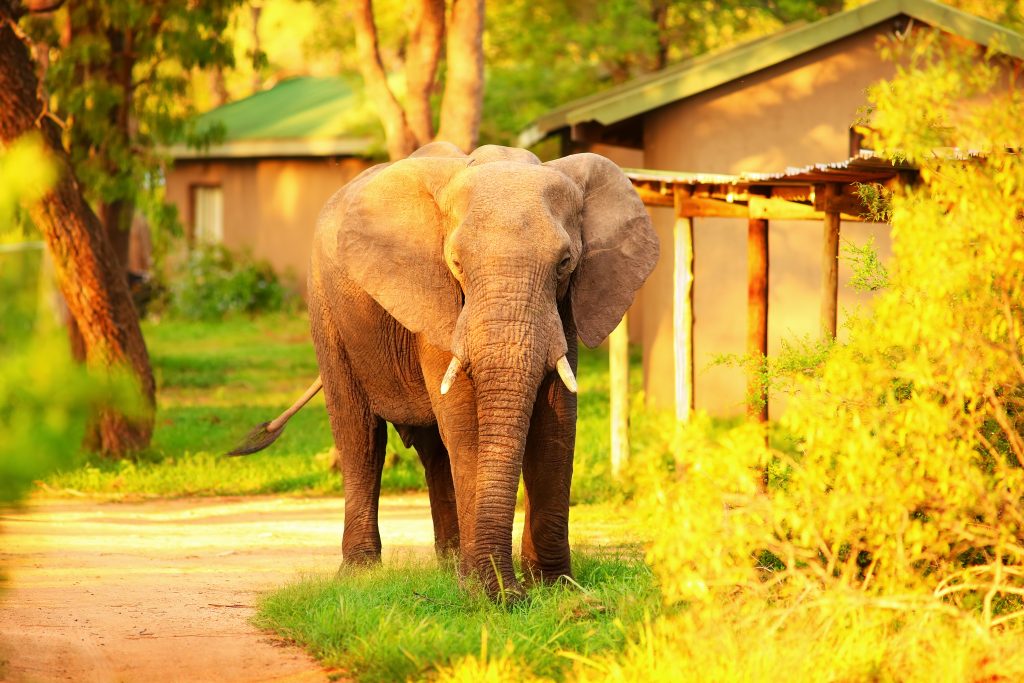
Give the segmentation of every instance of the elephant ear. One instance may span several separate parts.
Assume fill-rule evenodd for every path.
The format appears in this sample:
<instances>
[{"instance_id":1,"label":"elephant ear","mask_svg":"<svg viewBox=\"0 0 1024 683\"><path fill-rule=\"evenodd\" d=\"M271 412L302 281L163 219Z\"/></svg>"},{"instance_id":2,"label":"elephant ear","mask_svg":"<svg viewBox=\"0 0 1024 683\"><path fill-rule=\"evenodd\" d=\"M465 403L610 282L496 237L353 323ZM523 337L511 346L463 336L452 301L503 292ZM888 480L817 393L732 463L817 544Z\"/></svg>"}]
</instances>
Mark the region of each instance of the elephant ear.
<instances>
[{"instance_id":1,"label":"elephant ear","mask_svg":"<svg viewBox=\"0 0 1024 683\"><path fill-rule=\"evenodd\" d=\"M436 193L469 164L468 158L423 156L395 162L359 183L353 183L344 197L337 237L337 256L346 274L403 326L412 332L424 334L429 343L443 349L449 349L457 318L462 307L462 292L443 259L444 217L435 199Z\"/></svg>"},{"instance_id":2,"label":"elephant ear","mask_svg":"<svg viewBox=\"0 0 1024 683\"><path fill-rule=\"evenodd\" d=\"M636 292L652 271L658 259L659 249L658 240L647 211L629 180L615 163L597 154L582 153L547 162L547 166L555 168L573 180L581 189L584 197L581 219L582 253L571 283L571 299L573 312L579 336L587 346L594 347L601 343L617 325L633 301Z\"/></svg>"}]
</instances>

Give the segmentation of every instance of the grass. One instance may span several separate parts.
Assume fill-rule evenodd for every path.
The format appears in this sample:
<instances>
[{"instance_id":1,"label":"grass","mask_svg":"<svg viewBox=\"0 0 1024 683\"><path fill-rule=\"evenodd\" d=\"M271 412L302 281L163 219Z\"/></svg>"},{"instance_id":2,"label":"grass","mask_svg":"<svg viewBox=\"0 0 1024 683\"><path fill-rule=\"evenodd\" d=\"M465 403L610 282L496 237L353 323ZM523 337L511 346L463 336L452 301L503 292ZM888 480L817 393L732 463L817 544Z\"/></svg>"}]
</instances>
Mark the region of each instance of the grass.
<instances>
[{"instance_id":1,"label":"grass","mask_svg":"<svg viewBox=\"0 0 1024 683\"><path fill-rule=\"evenodd\" d=\"M537 676L560 679L573 664L573 657L590 657L621 650L634 626L658 611L660 602L652 574L635 553L606 557L579 553L573 558L577 583L532 588L524 602L509 608L494 605L478 591L460 586L453 569L440 567L433 563L409 561L399 565L359 571L335 579L309 578L273 593L260 603L255 623L307 648L326 665L341 668L346 676L368 682L421 679L468 656L497 655L513 659Z\"/></svg>"},{"instance_id":2,"label":"grass","mask_svg":"<svg viewBox=\"0 0 1024 683\"><path fill-rule=\"evenodd\" d=\"M322 395L292 419L279 440L267 451L244 458L222 457L252 427L275 416L292 402L318 373L304 314L276 314L251 318L235 317L211 324L173 320L147 321L143 326L158 387L158 408L152 447L130 460L114 461L92 456L47 478L43 486L54 492L70 491L121 497L160 497L286 493L321 494L341 492L341 478L331 467L331 437ZM386 491L419 490L425 483L416 453L405 449L396 435L391 433L383 485Z\"/></svg>"},{"instance_id":3,"label":"grass","mask_svg":"<svg viewBox=\"0 0 1024 683\"><path fill-rule=\"evenodd\" d=\"M341 476L331 469L331 437L322 394L292 419L280 439L266 451L242 458L221 457L254 426L275 416L299 396L318 371L304 313L230 318L219 322L147 321L143 327L158 386L158 410L152 447L130 460L114 461L89 456L48 477L42 486L52 493L82 493L114 497L167 497L213 495L283 494L316 495L340 493ZM580 393L573 503L607 500L622 495L622 487L610 478L607 352L581 348L579 373ZM422 489L426 485L416 452L406 449L392 429L389 436L382 490L392 492ZM639 395L633 409L633 438L636 449L668 449L670 427L663 416L646 413ZM639 361L634 359L632 380L635 391L641 386Z\"/></svg>"}]
</instances>

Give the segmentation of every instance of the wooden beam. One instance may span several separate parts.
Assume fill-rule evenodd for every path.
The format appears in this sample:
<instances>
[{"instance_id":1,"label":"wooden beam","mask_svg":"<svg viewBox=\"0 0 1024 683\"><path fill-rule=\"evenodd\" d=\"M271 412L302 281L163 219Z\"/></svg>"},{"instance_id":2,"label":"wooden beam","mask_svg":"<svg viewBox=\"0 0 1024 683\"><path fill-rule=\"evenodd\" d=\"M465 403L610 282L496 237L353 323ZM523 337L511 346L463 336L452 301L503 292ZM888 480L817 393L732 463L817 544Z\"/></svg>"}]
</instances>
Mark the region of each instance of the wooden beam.
<instances>
[{"instance_id":1,"label":"wooden beam","mask_svg":"<svg viewBox=\"0 0 1024 683\"><path fill-rule=\"evenodd\" d=\"M750 218L756 218L768 220L810 220L819 221L824 220L826 211L807 204L774 197L763 197L754 195L750 197L749 204ZM859 213L846 213L844 209L848 209L852 206L852 202L840 202L828 203L828 210L843 213L842 220L857 221L863 221ZM819 198L814 201L819 204ZM824 207L824 200L820 204ZM862 206L859 211L864 211Z\"/></svg>"},{"instance_id":2,"label":"wooden beam","mask_svg":"<svg viewBox=\"0 0 1024 683\"><path fill-rule=\"evenodd\" d=\"M736 203L718 199L685 197L678 201L676 208L676 217L711 217L748 218L748 208L746 204Z\"/></svg>"},{"instance_id":3,"label":"wooden beam","mask_svg":"<svg viewBox=\"0 0 1024 683\"><path fill-rule=\"evenodd\" d=\"M684 203L690 200L682 189L677 188L675 193L676 215L674 226L673 325L674 339L674 377L676 418L681 421L688 421L694 408L694 372L693 351L694 341L693 288L694 284L693 265L694 260L693 241L693 219L681 213Z\"/></svg>"},{"instance_id":4,"label":"wooden beam","mask_svg":"<svg viewBox=\"0 0 1024 683\"><path fill-rule=\"evenodd\" d=\"M838 262L839 239L840 233L840 213L833 211L826 211L824 221L824 235L822 263L821 308L821 323L822 333L834 339L837 331ZM839 191L838 186L830 183L825 186L824 190L826 207L830 205L830 201Z\"/></svg>"},{"instance_id":5,"label":"wooden beam","mask_svg":"<svg viewBox=\"0 0 1024 683\"><path fill-rule=\"evenodd\" d=\"M793 186L784 185L780 186L772 186L770 192L772 197L784 199L792 201L813 202L814 196L814 187L811 185L799 185Z\"/></svg>"},{"instance_id":6,"label":"wooden beam","mask_svg":"<svg viewBox=\"0 0 1024 683\"><path fill-rule=\"evenodd\" d=\"M823 185L819 184L815 186L814 204L817 211L824 213L835 213L842 214L842 220L851 220L864 221L863 215L867 213L867 207L856 191L852 184L827 183ZM824 216L820 216L823 221Z\"/></svg>"},{"instance_id":7,"label":"wooden beam","mask_svg":"<svg viewBox=\"0 0 1024 683\"><path fill-rule=\"evenodd\" d=\"M774 197L751 196L749 202L749 217L753 219L776 220L812 220L821 216L811 205Z\"/></svg>"},{"instance_id":8,"label":"wooden beam","mask_svg":"<svg viewBox=\"0 0 1024 683\"><path fill-rule=\"evenodd\" d=\"M610 421L611 425L611 473L614 478L618 478L629 459L630 450L629 435L629 342L627 313L609 336Z\"/></svg>"},{"instance_id":9,"label":"wooden beam","mask_svg":"<svg viewBox=\"0 0 1024 683\"><path fill-rule=\"evenodd\" d=\"M633 181L634 187L644 204L650 206L673 206L674 204L672 188L666 183L660 183L656 181Z\"/></svg>"},{"instance_id":10,"label":"wooden beam","mask_svg":"<svg viewBox=\"0 0 1024 683\"><path fill-rule=\"evenodd\" d=\"M732 202L723 199L704 197L685 197L677 207L677 215L685 217L752 218L767 220L807 220L820 221L824 219L824 212L808 204L775 197L768 197L756 195L745 196ZM665 197L661 196L656 197L651 193L640 192L641 197L648 205L666 205ZM842 220L857 221L864 220L858 215L843 213Z\"/></svg>"},{"instance_id":11,"label":"wooden beam","mask_svg":"<svg viewBox=\"0 0 1024 683\"><path fill-rule=\"evenodd\" d=\"M682 190L687 197L676 210L686 217L756 218L767 220L804 220L823 221L826 213L839 213L843 221L864 222L867 208L849 184L832 183L815 185L813 193L804 186L782 186L770 188L771 196L749 194L746 186L735 186L735 194L730 200L718 197L694 196L688 192L693 186L679 185L667 181L634 180L633 185L643 202L650 206L673 206L674 188ZM829 184L841 189L833 195L826 198L825 188Z\"/></svg>"},{"instance_id":12,"label":"wooden beam","mask_svg":"<svg viewBox=\"0 0 1024 683\"><path fill-rule=\"evenodd\" d=\"M769 261L768 220L751 218L748 222L748 297L747 354L753 358L763 359L767 354ZM767 422L768 417L767 396L760 377L760 373L752 369L748 382L748 396L760 396L762 405L760 409L748 404L748 416L761 422Z\"/></svg>"}]
</instances>

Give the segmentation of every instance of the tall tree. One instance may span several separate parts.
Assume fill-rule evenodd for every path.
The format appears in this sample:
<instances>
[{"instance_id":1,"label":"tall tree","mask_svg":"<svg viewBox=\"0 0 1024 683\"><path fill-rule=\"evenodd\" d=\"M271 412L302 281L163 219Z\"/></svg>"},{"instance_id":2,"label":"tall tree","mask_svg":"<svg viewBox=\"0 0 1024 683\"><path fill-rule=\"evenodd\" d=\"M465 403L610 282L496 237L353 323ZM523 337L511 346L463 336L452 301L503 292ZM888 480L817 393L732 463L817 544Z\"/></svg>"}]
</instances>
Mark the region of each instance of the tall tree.
<instances>
[{"instance_id":1,"label":"tall tree","mask_svg":"<svg viewBox=\"0 0 1024 683\"><path fill-rule=\"evenodd\" d=\"M483 98L483 34L485 13L483 0L452 0L450 21L446 24L445 0L420 0L411 8L404 64L406 88L405 105L400 102L390 84L382 56L372 0L354 0L351 9L360 69L369 96L375 105L383 123L389 156L393 159L403 158L420 146L435 139L431 99L435 86L442 45L446 38L446 81L440 109L439 129L436 138L450 141L467 152L477 145Z\"/></svg>"},{"instance_id":2,"label":"tall tree","mask_svg":"<svg viewBox=\"0 0 1024 683\"><path fill-rule=\"evenodd\" d=\"M307 41L313 55L334 55L342 73L362 74L368 96L373 101L398 149L409 149L433 136L419 132L439 117L424 118L430 104L441 104L439 137L452 138L446 123L456 121L461 110L468 121L452 127L469 129L478 125L477 138L487 142L514 144L517 134L531 121L553 107L694 56L779 30L786 22L817 20L842 9L843 0L729 0L713 3L695 0L506 0L490 3L484 28L483 60L457 58L452 35L459 17L457 2L450 5L446 31L443 1L393 0L360 1L316 0L313 5L321 18ZM452 104L451 117L445 117L443 98L437 97L435 71L450 93L457 92L458 64L487 70L481 120L475 125L470 118L478 109ZM473 71L465 82L482 84ZM424 83L435 96L424 95ZM461 15L483 18L482 12ZM447 34L447 55L442 51ZM476 36L472 30L462 36Z\"/></svg>"},{"instance_id":3,"label":"tall tree","mask_svg":"<svg viewBox=\"0 0 1024 683\"><path fill-rule=\"evenodd\" d=\"M65 121L65 134L72 164L101 220L122 270L127 266L130 226L138 204L161 163L155 147L190 137L189 120L194 111L186 95L192 68L228 66L234 61L231 46L224 34L230 9L242 0L210 0L199 3L189 0L77 0L48 22L36 21L29 28L34 38L48 45L52 54L45 84L55 103L55 113Z\"/></svg>"},{"instance_id":4,"label":"tall tree","mask_svg":"<svg viewBox=\"0 0 1024 683\"><path fill-rule=\"evenodd\" d=\"M86 445L114 456L147 446L152 435L155 400L155 384L137 315L116 256L105 237L102 224L85 199L69 158L62 144L61 131L47 107L31 55L29 41L17 22L30 8L15 0L0 0L0 144L9 145L27 134L37 134L42 138L57 167L58 181L31 209L32 219L42 232L54 261L58 282L71 315L81 334L86 364L99 371L113 372L126 367L137 379L144 400L140 414L129 416L108 410L94 418Z\"/></svg>"}]
</instances>

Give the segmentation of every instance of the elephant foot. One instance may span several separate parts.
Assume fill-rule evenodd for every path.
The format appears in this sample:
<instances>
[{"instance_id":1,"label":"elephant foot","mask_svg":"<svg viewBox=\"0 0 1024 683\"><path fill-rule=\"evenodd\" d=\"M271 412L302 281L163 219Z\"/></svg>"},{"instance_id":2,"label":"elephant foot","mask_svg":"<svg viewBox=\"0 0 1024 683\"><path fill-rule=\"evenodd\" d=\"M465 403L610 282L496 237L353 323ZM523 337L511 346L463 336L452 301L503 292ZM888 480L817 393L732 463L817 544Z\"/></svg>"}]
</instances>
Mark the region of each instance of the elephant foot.
<instances>
[{"instance_id":1,"label":"elephant foot","mask_svg":"<svg viewBox=\"0 0 1024 683\"><path fill-rule=\"evenodd\" d=\"M435 553L441 563L444 564L451 562L453 558L457 560L460 554L460 539L458 535L442 539L435 540Z\"/></svg>"},{"instance_id":2,"label":"elephant foot","mask_svg":"<svg viewBox=\"0 0 1024 683\"><path fill-rule=\"evenodd\" d=\"M522 568L524 576L524 583L529 587L554 584L567 578L571 584L573 578L570 565L545 566L534 560L524 556L521 561Z\"/></svg>"},{"instance_id":3,"label":"elephant foot","mask_svg":"<svg viewBox=\"0 0 1024 683\"><path fill-rule=\"evenodd\" d=\"M484 562L474 563L463 556L460 561L458 567L458 574L460 587L471 592L482 591L489 599L497 604L509 606L519 603L527 597L526 587L517 579L513 570L509 567L505 572L497 571L497 566L490 562Z\"/></svg>"},{"instance_id":4,"label":"elephant foot","mask_svg":"<svg viewBox=\"0 0 1024 683\"><path fill-rule=\"evenodd\" d=\"M479 585L490 600L496 604L506 606L512 606L521 602L527 597L527 588L515 578L496 580L492 573L490 582L477 577L475 582Z\"/></svg>"},{"instance_id":5,"label":"elephant foot","mask_svg":"<svg viewBox=\"0 0 1024 683\"><path fill-rule=\"evenodd\" d=\"M520 582L516 581L509 585L503 585L493 593L489 592L489 596L495 603L506 606L511 606L519 603L526 599L527 593L526 589Z\"/></svg>"},{"instance_id":6,"label":"elephant foot","mask_svg":"<svg viewBox=\"0 0 1024 683\"><path fill-rule=\"evenodd\" d=\"M461 579L462 572L460 565L460 554L458 548L453 549L447 548L442 548L435 546L435 552L439 567L447 571L453 571L459 574Z\"/></svg>"},{"instance_id":7,"label":"elephant foot","mask_svg":"<svg viewBox=\"0 0 1024 683\"><path fill-rule=\"evenodd\" d=\"M381 564L381 553L379 549L373 547L364 549L358 548L351 550L343 550L343 559L340 571L345 568L357 569L377 566Z\"/></svg>"}]
</instances>

